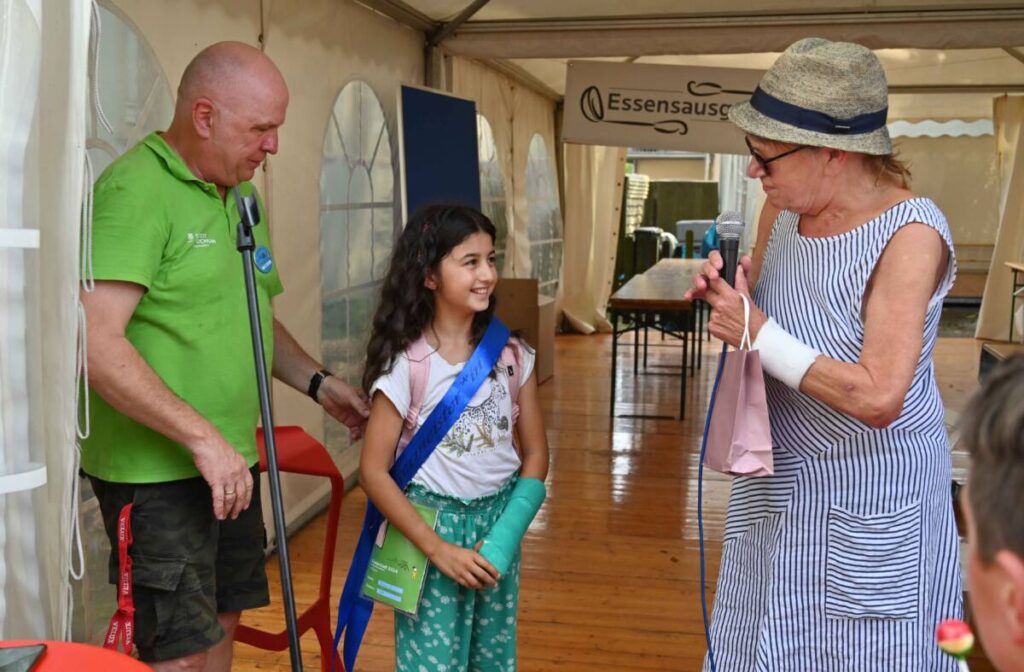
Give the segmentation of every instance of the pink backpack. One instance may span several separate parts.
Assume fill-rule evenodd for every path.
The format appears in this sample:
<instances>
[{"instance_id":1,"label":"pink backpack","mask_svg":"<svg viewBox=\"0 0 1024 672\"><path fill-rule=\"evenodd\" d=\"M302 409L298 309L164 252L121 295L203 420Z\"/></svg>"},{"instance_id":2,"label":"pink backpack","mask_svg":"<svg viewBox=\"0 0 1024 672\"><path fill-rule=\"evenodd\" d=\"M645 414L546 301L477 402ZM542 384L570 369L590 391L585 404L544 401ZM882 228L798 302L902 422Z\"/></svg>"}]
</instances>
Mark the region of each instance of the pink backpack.
<instances>
[{"instance_id":1,"label":"pink backpack","mask_svg":"<svg viewBox=\"0 0 1024 672\"><path fill-rule=\"evenodd\" d=\"M406 352L410 363L411 396L409 409L405 418L404 426L396 454L396 459L409 443L416 429L418 419L426 394L430 369L429 356L434 350L422 335L418 340L411 344ZM518 395L521 383L521 344L517 338L512 335L502 351L499 361L508 373L508 380L512 409L512 427L514 428L519 415ZM519 448L514 439L514 444L518 453Z\"/></svg>"}]
</instances>

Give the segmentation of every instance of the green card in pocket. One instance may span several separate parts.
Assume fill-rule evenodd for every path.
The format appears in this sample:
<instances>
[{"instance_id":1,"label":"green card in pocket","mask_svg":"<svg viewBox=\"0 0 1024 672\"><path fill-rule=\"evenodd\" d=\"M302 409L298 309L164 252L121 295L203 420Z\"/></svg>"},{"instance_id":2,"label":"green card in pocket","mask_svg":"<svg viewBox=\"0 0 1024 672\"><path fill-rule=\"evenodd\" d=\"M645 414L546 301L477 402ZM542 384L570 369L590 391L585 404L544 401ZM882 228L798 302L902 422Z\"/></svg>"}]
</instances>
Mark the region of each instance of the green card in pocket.
<instances>
[{"instance_id":1,"label":"green card in pocket","mask_svg":"<svg viewBox=\"0 0 1024 672\"><path fill-rule=\"evenodd\" d=\"M362 595L415 617L417 613L425 582L428 565L427 557L393 525L387 525L382 544L374 544L362 590ZM413 503L414 507L430 528L435 528L439 513L437 509Z\"/></svg>"}]
</instances>

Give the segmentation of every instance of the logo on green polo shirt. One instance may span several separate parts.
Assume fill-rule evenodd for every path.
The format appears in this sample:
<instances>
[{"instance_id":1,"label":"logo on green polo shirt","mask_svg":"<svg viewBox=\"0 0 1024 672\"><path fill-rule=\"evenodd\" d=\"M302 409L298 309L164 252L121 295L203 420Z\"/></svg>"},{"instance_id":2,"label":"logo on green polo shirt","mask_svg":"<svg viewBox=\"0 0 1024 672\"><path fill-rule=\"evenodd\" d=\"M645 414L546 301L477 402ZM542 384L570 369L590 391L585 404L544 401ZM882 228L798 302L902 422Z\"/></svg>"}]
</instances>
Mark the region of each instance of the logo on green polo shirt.
<instances>
[{"instance_id":1,"label":"logo on green polo shirt","mask_svg":"<svg viewBox=\"0 0 1024 672\"><path fill-rule=\"evenodd\" d=\"M202 232L192 233L194 232L187 232L186 238L189 245L195 248L205 248L216 244L217 240Z\"/></svg>"}]
</instances>

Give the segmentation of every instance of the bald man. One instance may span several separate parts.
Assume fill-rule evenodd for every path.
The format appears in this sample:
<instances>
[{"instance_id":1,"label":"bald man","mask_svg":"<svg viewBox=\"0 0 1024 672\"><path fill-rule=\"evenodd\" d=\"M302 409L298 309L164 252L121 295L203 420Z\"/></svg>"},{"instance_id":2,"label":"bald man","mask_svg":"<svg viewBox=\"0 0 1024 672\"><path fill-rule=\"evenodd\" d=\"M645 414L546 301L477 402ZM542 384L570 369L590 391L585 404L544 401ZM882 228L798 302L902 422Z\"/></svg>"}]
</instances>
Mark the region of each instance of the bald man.
<instances>
[{"instance_id":1,"label":"bald man","mask_svg":"<svg viewBox=\"0 0 1024 672\"><path fill-rule=\"evenodd\" d=\"M82 443L82 466L99 500L112 546L110 580L116 584L120 574L117 533L120 519L130 521L136 643L142 660L157 670L230 670L233 636L241 611L270 603L264 564L265 529L262 516L255 435L259 409L243 276L234 236L239 216L229 190L237 186L244 196L255 192L249 181L267 156L278 151L278 130L285 120L289 92L281 74L268 57L246 44L223 42L204 48L184 70L172 124L166 132L151 134L108 167L95 185L92 248L95 291L81 293L87 319L90 437ZM324 370L273 317L271 299L282 291L266 225L256 226L254 264L266 352L274 376L315 399L358 439L368 414L365 395Z\"/></svg>"}]
</instances>

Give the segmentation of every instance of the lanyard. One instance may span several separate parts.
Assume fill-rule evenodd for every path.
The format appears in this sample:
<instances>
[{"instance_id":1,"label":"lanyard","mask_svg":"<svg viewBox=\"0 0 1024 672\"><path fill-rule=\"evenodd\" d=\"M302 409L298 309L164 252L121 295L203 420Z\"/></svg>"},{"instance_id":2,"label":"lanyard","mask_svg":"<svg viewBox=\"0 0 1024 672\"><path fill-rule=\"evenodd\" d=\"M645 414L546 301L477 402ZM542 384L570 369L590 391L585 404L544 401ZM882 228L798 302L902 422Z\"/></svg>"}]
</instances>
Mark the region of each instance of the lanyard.
<instances>
[{"instance_id":1,"label":"lanyard","mask_svg":"<svg viewBox=\"0 0 1024 672\"><path fill-rule=\"evenodd\" d=\"M414 476L458 419L464 409L493 369L509 337L509 329L494 316L471 357L436 408L432 411L395 463L389 473L403 492ZM344 662L345 670L353 670L356 657L373 609L373 601L360 593L375 538L384 517L369 500L362 531L339 602L337 625L333 645L336 652L343 632L345 633Z\"/></svg>"},{"instance_id":2,"label":"lanyard","mask_svg":"<svg viewBox=\"0 0 1024 672\"><path fill-rule=\"evenodd\" d=\"M132 560L129 554L129 548L132 543L132 538L130 518L132 503L124 505L118 516L117 536L119 564L119 578L117 587L118 599L118 607L111 620L103 647L117 651L119 639L123 641L125 654L130 654L133 647L135 610L132 589Z\"/></svg>"}]
</instances>

